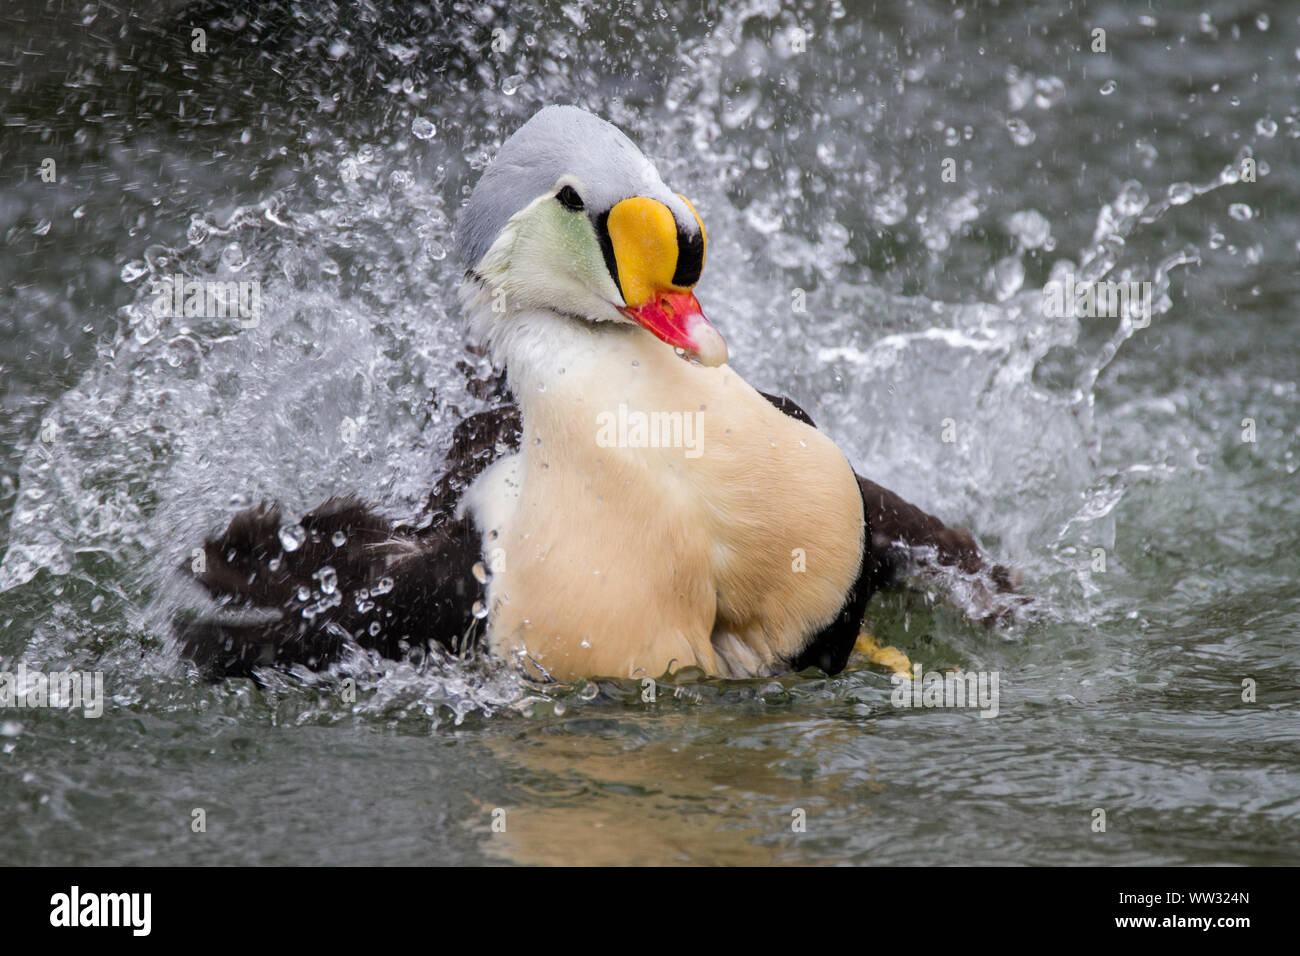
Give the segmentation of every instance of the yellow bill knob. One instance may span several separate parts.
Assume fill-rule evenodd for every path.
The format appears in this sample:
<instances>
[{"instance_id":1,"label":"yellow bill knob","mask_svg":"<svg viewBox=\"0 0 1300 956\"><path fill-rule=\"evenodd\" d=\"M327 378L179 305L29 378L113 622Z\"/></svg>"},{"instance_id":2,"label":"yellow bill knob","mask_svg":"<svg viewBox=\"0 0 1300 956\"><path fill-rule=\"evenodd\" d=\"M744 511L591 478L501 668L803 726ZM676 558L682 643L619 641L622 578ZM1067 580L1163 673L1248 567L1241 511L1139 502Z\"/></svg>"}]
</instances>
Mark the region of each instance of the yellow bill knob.
<instances>
[{"instance_id":1,"label":"yellow bill knob","mask_svg":"<svg viewBox=\"0 0 1300 956\"><path fill-rule=\"evenodd\" d=\"M662 202L644 197L633 197L619 202L609 211L606 226L618 270L618 279L625 302L630 307L642 306L662 291L681 288L672 282L677 265L678 251L677 224L671 212Z\"/></svg>"}]
</instances>

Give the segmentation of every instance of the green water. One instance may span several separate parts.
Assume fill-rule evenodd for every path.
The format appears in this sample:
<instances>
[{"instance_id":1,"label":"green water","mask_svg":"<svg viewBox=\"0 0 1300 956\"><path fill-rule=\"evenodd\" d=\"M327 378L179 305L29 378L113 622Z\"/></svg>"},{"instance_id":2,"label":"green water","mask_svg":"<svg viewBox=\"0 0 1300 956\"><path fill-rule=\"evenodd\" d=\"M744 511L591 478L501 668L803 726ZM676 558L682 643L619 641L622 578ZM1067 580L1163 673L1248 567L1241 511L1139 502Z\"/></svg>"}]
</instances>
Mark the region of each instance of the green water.
<instances>
[{"instance_id":1,"label":"green water","mask_svg":"<svg viewBox=\"0 0 1300 956\"><path fill-rule=\"evenodd\" d=\"M98 5L11 2L0 16L0 114L0 668L103 671L107 698L102 718L55 710L0 710L0 853L8 863L525 863L1264 864L1300 863L1300 348L1294 315L1300 260L1300 29L1296 14L1222 2L1191 12L1120 3L988 10L947 4L660 5L429 4L422 14L357 3L338 14L270 3L254 18L222 4ZM988 627L965 620L953 583L921 580L871 603L870 629L928 669L965 668L999 675L999 711L895 708L889 671L858 661L841 676L661 683L653 702L631 681L541 686L478 662L352 660L337 674L206 685L177 659L165 621L189 597L171 571L236 509L265 497L305 510L331 493L356 490L394 515L409 514L434 476L454 420L480 403L466 387L450 225L468 189L503 137L545 102L578 102L620 124L700 210L711 237L700 297L747 379L801 402L867 475L974 534L1019 574L1036 610L1022 621ZM147 275L260 280L267 306L259 329L152 324L144 309ZM1151 326L1124 330L1115 319L1048 320L1036 307L1058 259L1156 286ZM57 182L40 180L42 159L56 160ZM191 50L193 27L206 29L206 53Z\"/></svg>"}]
</instances>

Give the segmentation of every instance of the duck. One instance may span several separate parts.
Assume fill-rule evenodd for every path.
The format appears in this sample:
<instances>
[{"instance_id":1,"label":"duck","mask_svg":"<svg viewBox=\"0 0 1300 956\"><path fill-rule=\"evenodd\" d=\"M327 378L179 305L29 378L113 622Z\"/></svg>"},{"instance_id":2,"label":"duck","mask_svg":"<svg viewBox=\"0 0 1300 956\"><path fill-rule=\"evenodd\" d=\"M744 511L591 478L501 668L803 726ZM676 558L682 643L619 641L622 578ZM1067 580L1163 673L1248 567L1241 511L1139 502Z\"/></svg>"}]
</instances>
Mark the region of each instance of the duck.
<instances>
[{"instance_id":1,"label":"duck","mask_svg":"<svg viewBox=\"0 0 1300 956\"><path fill-rule=\"evenodd\" d=\"M457 656L479 652L542 680L655 677L691 667L710 677L745 680L814 668L832 676L844 669L862 630L868 602L877 591L897 585L919 560L985 576L1000 592L1013 588L1008 569L990 562L972 537L860 475L830 436L790 399L758 390L730 367L727 343L694 294L704 274L708 236L696 206L666 185L651 160L616 126L577 106L542 108L507 138L481 176L458 217L455 248L465 271L458 292L470 341L504 374L499 403L456 424L443 470L418 515L403 523L383 515L353 494L335 497L293 523L279 505L265 503L235 516L184 568L212 602L177 618L179 651L211 679L255 675L262 667L327 669L355 646L395 659L432 646Z\"/></svg>"}]
</instances>

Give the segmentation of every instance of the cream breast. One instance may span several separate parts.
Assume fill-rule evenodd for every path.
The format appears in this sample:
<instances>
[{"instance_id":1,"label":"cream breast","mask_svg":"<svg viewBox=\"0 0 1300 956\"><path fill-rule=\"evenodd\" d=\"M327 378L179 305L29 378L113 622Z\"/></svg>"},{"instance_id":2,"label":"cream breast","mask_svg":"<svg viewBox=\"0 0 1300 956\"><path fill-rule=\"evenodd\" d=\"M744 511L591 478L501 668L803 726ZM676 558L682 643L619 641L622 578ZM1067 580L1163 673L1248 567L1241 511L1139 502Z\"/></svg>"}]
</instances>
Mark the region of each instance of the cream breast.
<instances>
[{"instance_id":1,"label":"cream breast","mask_svg":"<svg viewBox=\"0 0 1300 956\"><path fill-rule=\"evenodd\" d=\"M602 330L598 351L587 330L558 324L537 338L529 378L515 384L525 423L520 453L483 474L466 496L491 555L489 646L499 656L525 660L557 680L596 675L653 677L690 665L722 677L775 673L839 612L858 574L863 552L863 508L856 477L840 450L821 432L780 412L727 366L712 368L691 364L641 330Z\"/></svg>"}]
</instances>

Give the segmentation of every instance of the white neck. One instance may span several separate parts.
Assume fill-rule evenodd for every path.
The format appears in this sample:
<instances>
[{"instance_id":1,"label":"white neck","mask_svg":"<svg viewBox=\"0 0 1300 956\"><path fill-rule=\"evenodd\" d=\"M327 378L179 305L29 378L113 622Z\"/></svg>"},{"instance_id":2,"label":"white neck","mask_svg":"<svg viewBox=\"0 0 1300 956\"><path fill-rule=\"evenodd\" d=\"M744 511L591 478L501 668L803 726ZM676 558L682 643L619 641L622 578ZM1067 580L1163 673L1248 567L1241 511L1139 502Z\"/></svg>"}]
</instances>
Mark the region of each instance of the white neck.
<instances>
[{"instance_id":1,"label":"white neck","mask_svg":"<svg viewBox=\"0 0 1300 956\"><path fill-rule=\"evenodd\" d=\"M471 335L486 346L495 364L505 367L510 388L526 414L538 396L566 385L578 388L607 372L612 353L629 351L634 354L646 349L669 349L646 332L633 325L603 321L592 321L546 309L494 311L492 293L481 283L467 278L460 291Z\"/></svg>"}]
</instances>

